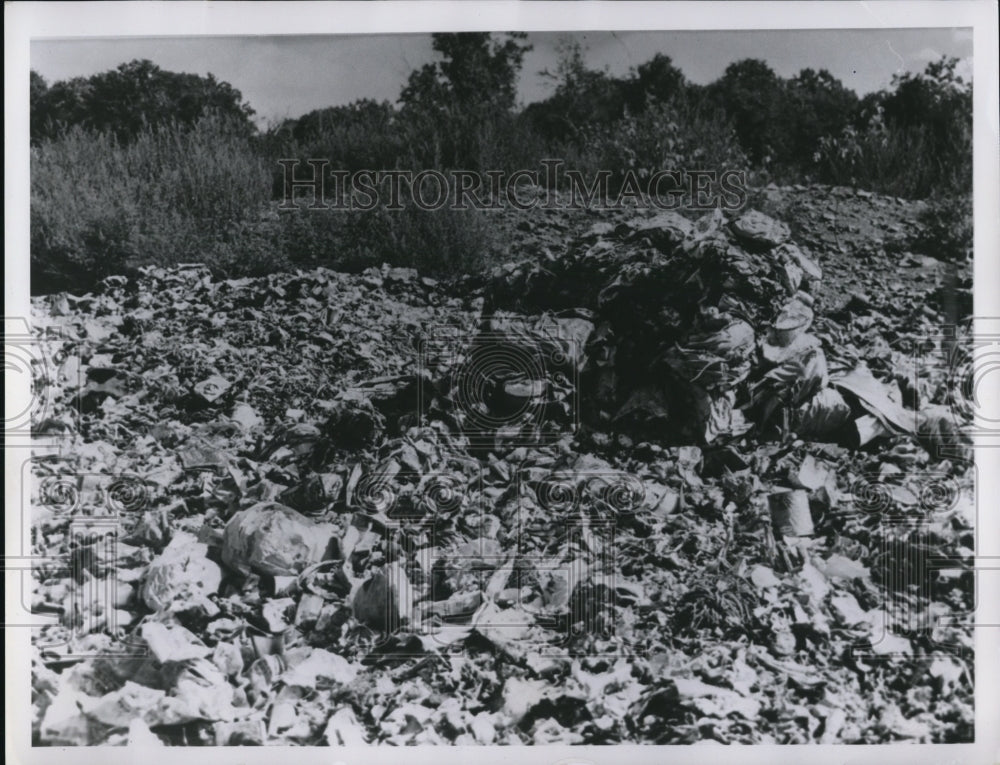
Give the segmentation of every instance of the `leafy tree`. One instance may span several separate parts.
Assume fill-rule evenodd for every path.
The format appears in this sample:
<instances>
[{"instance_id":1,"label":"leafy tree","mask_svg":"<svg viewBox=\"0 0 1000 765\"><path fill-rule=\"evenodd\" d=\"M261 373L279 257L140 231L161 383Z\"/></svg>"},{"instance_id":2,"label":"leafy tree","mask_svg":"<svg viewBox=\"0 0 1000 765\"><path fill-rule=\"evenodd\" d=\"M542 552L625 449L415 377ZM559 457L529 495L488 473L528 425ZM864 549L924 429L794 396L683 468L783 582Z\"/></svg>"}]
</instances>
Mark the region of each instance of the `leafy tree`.
<instances>
[{"instance_id":1,"label":"leafy tree","mask_svg":"<svg viewBox=\"0 0 1000 765\"><path fill-rule=\"evenodd\" d=\"M32 80L30 92L30 134L32 142L36 143L45 138L52 138L74 125L81 125L87 123L86 103L90 96L90 84L86 78L75 78L65 81L58 81L48 86L40 75L32 71Z\"/></svg>"},{"instance_id":2,"label":"leafy tree","mask_svg":"<svg viewBox=\"0 0 1000 765\"><path fill-rule=\"evenodd\" d=\"M465 32L461 33L437 33L432 36L432 48L443 57L440 61L428 64L413 72L401 94L400 101L405 108L458 106L468 108L486 105L505 111L511 111L516 104L517 78L523 64L523 57L532 47L523 42L526 38L526 33L508 33L502 38L496 38L490 33Z\"/></svg>"},{"instance_id":3,"label":"leafy tree","mask_svg":"<svg viewBox=\"0 0 1000 765\"><path fill-rule=\"evenodd\" d=\"M30 89L29 102L33 105L39 102L45 95L48 90L48 84L44 78L34 70L30 70Z\"/></svg>"},{"instance_id":4,"label":"leafy tree","mask_svg":"<svg viewBox=\"0 0 1000 765\"><path fill-rule=\"evenodd\" d=\"M36 72L32 79L31 102L31 135L35 142L58 135L75 125L94 130L110 130L121 141L131 141L146 126L160 126L170 123L190 126L209 113L220 116L246 134L253 133L253 109L243 101L242 94L228 83L219 81L211 74L205 76L165 71L148 60L132 60L104 73L54 83L51 87L43 88L44 81Z\"/></svg>"},{"instance_id":5,"label":"leafy tree","mask_svg":"<svg viewBox=\"0 0 1000 765\"><path fill-rule=\"evenodd\" d=\"M785 89L782 81L764 61L757 59L746 59L730 64L720 79L710 85L707 90L708 97L724 110L731 120L741 145L753 162L764 165L772 158L781 156L785 146L785 125L782 118L788 113L784 107Z\"/></svg>"},{"instance_id":6,"label":"leafy tree","mask_svg":"<svg viewBox=\"0 0 1000 765\"><path fill-rule=\"evenodd\" d=\"M908 73L894 76L892 91L884 96L881 102L887 124L907 128L922 125L928 125L938 140L945 141L958 123L967 123L971 129L971 106L972 92L971 83L966 83L955 73L959 59L943 57L939 61L930 62L921 74Z\"/></svg>"},{"instance_id":7,"label":"leafy tree","mask_svg":"<svg viewBox=\"0 0 1000 765\"><path fill-rule=\"evenodd\" d=\"M624 115L627 95L624 81L611 77L605 72L587 69L583 48L577 40L567 39L561 41L557 47L559 59L555 73L545 70L540 73L556 82L556 89L552 96L542 102L530 105L525 111L525 118L548 140L578 140L592 126L607 126Z\"/></svg>"},{"instance_id":8,"label":"leafy tree","mask_svg":"<svg viewBox=\"0 0 1000 765\"><path fill-rule=\"evenodd\" d=\"M828 71L824 69L817 71L807 68L788 81L784 111L784 119L788 129L787 149L789 153L786 159L789 164L807 168L822 136L839 134L849 123L859 103L857 95L845 86Z\"/></svg>"},{"instance_id":9,"label":"leafy tree","mask_svg":"<svg viewBox=\"0 0 1000 765\"><path fill-rule=\"evenodd\" d=\"M432 36L434 49L442 58L412 72L400 96L400 122L417 161L437 168L454 167L480 169L497 154L499 136L514 134L503 127L513 125L517 91L517 78L523 64L523 57L531 47L525 43L526 33L509 33L498 37L488 33L439 33Z\"/></svg>"},{"instance_id":10,"label":"leafy tree","mask_svg":"<svg viewBox=\"0 0 1000 765\"><path fill-rule=\"evenodd\" d=\"M634 111L642 111L650 100L666 104L675 98L685 95L688 85L687 81L682 71L674 65L671 58L658 52L652 59L638 66L630 79L625 86L629 108Z\"/></svg>"}]
</instances>

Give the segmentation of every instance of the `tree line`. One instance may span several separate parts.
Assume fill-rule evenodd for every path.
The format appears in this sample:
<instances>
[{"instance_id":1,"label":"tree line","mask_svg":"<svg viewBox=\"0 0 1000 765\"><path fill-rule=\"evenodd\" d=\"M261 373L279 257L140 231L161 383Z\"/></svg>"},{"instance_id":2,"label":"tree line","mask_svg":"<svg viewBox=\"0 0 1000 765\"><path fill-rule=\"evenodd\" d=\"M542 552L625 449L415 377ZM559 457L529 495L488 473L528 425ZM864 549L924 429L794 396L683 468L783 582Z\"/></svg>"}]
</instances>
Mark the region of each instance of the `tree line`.
<instances>
[{"instance_id":1,"label":"tree line","mask_svg":"<svg viewBox=\"0 0 1000 765\"><path fill-rule=\"evenodd\" d=\"M731 140L726 157L773 179L865 184L924 197L944 187L967 191L971 184L972 87L956 74L957 58L931 62L923 72L896 75L888 88L860 97L826 70L806 68L791 78L782 78L762 59L746 59L730 64L718 79L707 85L692 84L666 53L660 53L621 77L587 67L579 42L563 41L556 71L543 73L556 84L550 97L522 108L517 101L517 83L529 46L525 34L456 33L432 35L438 60L412 71L396 103L367 100L320 109L259 131L253 123L254 111L236 88L213 77L165 71L148 60L129 61L108 72L52 83L31 72L31 136L34 144L53 139L75 127L112 133L120 142L132 141L144 129L168 126L190 127L212 114L268 152L315 151L345 169L388 169L409 163L438 168L484 169L484 164L522 166L541 155L559 151L561 156L597 155L600 160L647 152L633 161L655 164L667 158L663 146L627 145L649 120L710 122ZM863 177L877 152L894 152L929 167L921 178L907 182Z\"/></svg>"},{"instance_id":2,"label":"tree line","mask_svg":"<svg viewBox=\"0 0 1000 765\"><path fill-rule=\"evenodd\" d=\"M421 210L415 205L319 215L280 205L286 185L281 159L322 160L330 172L454 170L514 172L538 167L549 157L586 178L610 173L610 195L628 187L628 177L649 178L659 171L699 172L718 179L736 170L755 188L770 182L848 185L908 198L942 197L931 226L944 251L965 251L971 238L971 85L958 78L955 60L941 59L920 72L898 76L887 89L859 97L825 70L806 70L782 79L762 60L735 61L710 85L692 84L666 54L658 54L621 77L589 68L580 45L570 39L561 46L550 97L526 106L518 103L517 85L529 45L524 34L434 34L435 60L411 72L395 103L367 99L317 110L261 129L241 91L215 77L165 71L148 60L131 61L104 73L51 83L31 72L31 251L33 292L85 288L108 274L127 273L142 265L200 261L224 276L257 275L318 264L347 271L388 263L443 276L481 271L508 256L505 220L487 210Z\"/></svg>"}]
</instances>

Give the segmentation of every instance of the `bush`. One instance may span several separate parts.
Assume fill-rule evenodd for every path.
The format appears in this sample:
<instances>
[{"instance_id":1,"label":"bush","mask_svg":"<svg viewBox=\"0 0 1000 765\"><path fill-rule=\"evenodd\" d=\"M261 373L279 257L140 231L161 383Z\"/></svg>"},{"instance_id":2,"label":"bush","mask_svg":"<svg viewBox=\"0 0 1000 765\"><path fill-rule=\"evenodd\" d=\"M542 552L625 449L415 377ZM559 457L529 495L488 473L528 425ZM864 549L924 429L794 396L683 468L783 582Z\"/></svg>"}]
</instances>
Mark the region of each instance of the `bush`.
<instances>
[{"instance_id":1,"label":"bush","mask_svg":"<svg viewBox=\"0 0 1000 765\"><path fill-rule=\"evenodd\" d=\"M720 111L704 104L693 104L688 99L678 98L667 103L655 102L639 114L628 114L610 126L588 130L579 144L567 150L568 164L592 175L602 169L613 169L611 185L612 193L619 192L625 173L630 169L642 179L659 170L713 170L718 172L746 170L748 163L731 126Z\"/></svg>"},{"instance_id":2,"label":"bush","mask_svg":"<svg viewBox=\"0 0 1000 765\"><path fill-rule=\"evenodd\" d=\"M922 230L914 245L916 249L944 261L961 262L971 257L973 250L973 219L971 195L945 195L931 199L921 217Z\"/></svg>"},{"instance_id":3,"label":"bush","mask_svg":"<svg viewBox=\"0 0 1000 765\"><path fill-rule=\"evenodd\" d=\"M55 140L45 141L33 150L31 174L31 241L32 287L34 292L86 287L109 273L120 273L148 264L166 265L189 259L203 260L222 270L238 269L248 223L258 222L270 196L268 163L254 152L249 138L232 129L228 121L205 118L189 129L178 125L143 130L130 143L121 143L110 131L94 132L74 127Z\"/></svg>"},{"instance_id":4,"label":"bush","mask_svg":"<svg viewBox=\"0 0 1000 765\"><path fill-rule=\"evenodd\" d=\"M927 126L889 127L880 119L874 119L864 131L848 125L839 136L822 138L814 158L814 165L820 181L837 185L846 185L913 199L919 199L942 193L959 193L970 188L972 154L971 135L956 134L952 148L945 150L938 146Z\"/></svg>"},{"instance_id":5,"label":"bush","mask_svg":"<svg viewBox=\"0 0 1000 765\"><path fill-rule=\"evenodd\" d=\"M426 211L408 205L399 211L380 208L369 211L315 211L304 209L281 212L281 238L289 263L306 268L321 265L340 270L354 272L385 263L394 266L415 268L425 275L448 278L465 273L476 273L492 265L497 258L502 240L498 224L491 211L442 209L435 211Z\"/></svg>"}]
</instances>

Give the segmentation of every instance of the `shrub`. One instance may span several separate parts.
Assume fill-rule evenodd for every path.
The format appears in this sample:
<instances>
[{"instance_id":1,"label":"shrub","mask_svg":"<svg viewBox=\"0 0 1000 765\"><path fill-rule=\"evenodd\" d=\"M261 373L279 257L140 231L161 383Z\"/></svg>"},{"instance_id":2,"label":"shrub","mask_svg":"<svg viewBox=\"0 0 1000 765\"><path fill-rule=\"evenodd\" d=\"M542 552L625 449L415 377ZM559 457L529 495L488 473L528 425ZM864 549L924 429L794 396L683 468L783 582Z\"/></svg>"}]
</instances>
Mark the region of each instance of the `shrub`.
<instances>
[{"instance_id":1,"label":"shrub","mask_svg":"<svg viewBox=\"0 0 1000 765\"><path fill-rule=\"evenodd\" d=\"M720 111L706 104L696 104L684 98L678 98L666 103L656 101L639 114L628 114L610 126L588 130L578 145L567 150L569 164L591 175L602 169L612 169L612 193L617 193L625 173L632 169L641 179L659 170L746 170L748 163L731 126Z\"/></svg>"},{"instance_id":2,"label":"shrub","mask_svg":"<svg viewBox=\"0 0 1000 765\"><path fill-rule=\"evenodd\" d=\"M249 138L233 130L229 122L206 117L190 129L177 125L145 129L126 145L108 131L94 132L77 127L33 150L31 174L31 251L33 292L85 287L108 273L125 272L141 265L177 263L185 259L216 259L218 267L228 269L239 262L240 251L234 231L245 231L246 223L257 221L269 200L269 168L267 162L253 151Z\"/></svg>"},{"instance_id":3,"label":"shrub","mask_svg":"<svg viewBox=\"0 0 1000 765\"><path fill-rule=\"evenodd\" d=\"M429 212L407 204L402 210L377 209L369 211L316 211L305 209L281 212L281 241L289 262L300 267L322 266L354 272L385 263L394 266L415 268L425 275L448 278L464 273L475 273L489 267L497 258L502 240L498 223L491 211L443 209Z\"/></svg>"},{"instance_id":4,"label":"shrub","mask_svg":"<svg viewBox=\"0 0 1000 765\"><path fill-rule=\"evenodd\" d=\"M953 147L946 150L939 147L928 126L889 127L879 118L874 118L863 131L849 125L837 137L823 137L813 158L819 180L832 184L853 186L898 196L917 199L948 191L957 192L970 188L972 155L971 134L956 133Z\"/></svg>"},{"instance_id":5,"label":"shrub","mask_svg":"<svg viewBox=\"0 0 1000 765\"><path fill-rule=\"evenodd\" d=\"M932 198L921 216L922 230L914 244L915 248L938 259L951 262L960 262L970 257L973 251L973 220L971 195L945 195Z\"/></svg>"}]
</instances>

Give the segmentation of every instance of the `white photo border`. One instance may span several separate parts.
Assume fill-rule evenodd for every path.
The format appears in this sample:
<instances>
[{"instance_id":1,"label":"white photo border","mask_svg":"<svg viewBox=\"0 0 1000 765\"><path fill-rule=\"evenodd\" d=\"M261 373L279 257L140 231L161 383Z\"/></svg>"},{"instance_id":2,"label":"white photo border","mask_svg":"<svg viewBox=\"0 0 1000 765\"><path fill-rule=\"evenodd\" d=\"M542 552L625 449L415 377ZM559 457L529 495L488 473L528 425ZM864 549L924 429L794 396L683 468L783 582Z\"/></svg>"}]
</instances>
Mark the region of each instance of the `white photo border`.
<instances>
[{"instance_id":1,"label":"white photo border","mask_svg":"<svg viewBox=\"0 0 1000 765\"><path fill-rule=\"evenodd\" d=\"M1000 126L998 122L998 9L992 0L868 2L506 2L462 2L389 0L382 2L183 2L5 3L5 316L29 317L29 180L28 101L30 40L45 38L105 38L127 36L206 36L404 33L465 30L508 31L675 30L973 28L974 61L975 317L1000 317ZM621 762L660 762L665 756L678 765L724 761L773 765L809 759L814 765L878 762L882 765L953 762L983 765L1000 762L1000 528L1000 510L994 502L1000 495L1000 450L981 449L977 451L980 506L977 533L981 547L977 623L986 625L976 632L976 743L926 746L921 744L837 745L673 746L668 753L655 746L419 747L397 749L389 747L295 748L293 756L301 763L380 765L405 759L438 765L469 761L570 765ZM134 763L137 755L135 748L32 748L30 742L30 630L6 629L6 755L11 763ZM184 762L268 763L293 753L288 747L153 749L157 763ZM16 555L21 536L19 475L27 444L5 443L6 555ZM31 392L9 379L5 394L7 411L17 411ZM994 379L985 395L1000 396Z\"/></svg>"}]
</instances>

